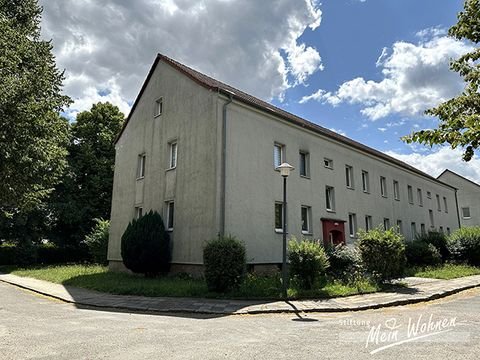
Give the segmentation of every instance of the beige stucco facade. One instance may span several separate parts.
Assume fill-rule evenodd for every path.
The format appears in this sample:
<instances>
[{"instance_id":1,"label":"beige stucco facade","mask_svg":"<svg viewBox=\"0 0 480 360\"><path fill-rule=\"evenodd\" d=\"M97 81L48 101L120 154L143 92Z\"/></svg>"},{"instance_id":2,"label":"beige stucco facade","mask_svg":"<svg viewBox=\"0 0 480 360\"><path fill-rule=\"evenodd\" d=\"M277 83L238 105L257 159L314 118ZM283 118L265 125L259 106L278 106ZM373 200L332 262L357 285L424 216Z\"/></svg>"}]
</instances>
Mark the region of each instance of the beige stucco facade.
<instances>
[{"instance_id":1,"label":"beige stucco facade","mask_svg":"<svg viewBox=\"0 0 480 360\"><path fill-rule=\"evenodd\" d=\"M449 170L445 170L438 178L440 180L457 188L458 189L457 194L458 199L459 215L461 226L480 226L480 185L473 182Z\"/></svg>"},{"instance_id":2,"label":"beige stucco facade","mask_svg":"<svg viewBox=\"0 0 480 360\"><path fill-rule=\"evenodd\" d=\"M248 262L252 264L272 264L281 262L282 234L275 230L275 202L282 201L282 177L274 168L273 149L276 143L284 145L285 160L296 168L288 179L288 216L289 236L323 239L322 218L331 218L345 221L346 243L354 243L355 237L349 237L349 214L355 214L355 230L365 227L365 216L371 216L373 226L384 223L386 217L392 226L401 220L403 232L407 239L411 239L411 223L415 223L418 233L423 223L427 230L432 227L452 231L458 227L458 221L454 188L421 173L350 146L333 138L291 123L280 117L249 105L234 97L226 107L225 170L225 233L234 235L246 243ZM174 227L171 233L173 248L172 263L186 265L202 265L202 245L221 231L222 207L222 131L224 105L228 102L228 95L207 88L161 59L154 67L132 111L127 124L117 142L111 224L108 258L113 267L121 263L120 246L122 233L135 214L135 206L141 206L145 212L151 209L159 211L166 218L166 202L172 200L175 205ZM308 153L309 165L309 177L302 177L299 173L300 152ZM334 187L335 211L326 211L325 186ZM169 169L169 144L175 140L178 146L177 167ZM302 230L301 206L309 206L310 228L306 235ZM146 155L145 176L137 179L137 161L140 154ZM345 165L351 166L353 171L353 186L346 187ZM162 98L163 110L160 116L154 117L155 100ZM368 192L363 192L362 171L368 171ZM386 193L382 197L379 177L385 177ZM324 157L333 160L333 170L324 166ZM412 186L413 204L408 201L407 186ZM398 199L394 198L393 181L398 182ZM422 190L422 205L417 196L417 188ZM436 195L441 199L441 208L437 207ZM434 217L431 224L429 209Z\"/></svg>"}]
</instances>

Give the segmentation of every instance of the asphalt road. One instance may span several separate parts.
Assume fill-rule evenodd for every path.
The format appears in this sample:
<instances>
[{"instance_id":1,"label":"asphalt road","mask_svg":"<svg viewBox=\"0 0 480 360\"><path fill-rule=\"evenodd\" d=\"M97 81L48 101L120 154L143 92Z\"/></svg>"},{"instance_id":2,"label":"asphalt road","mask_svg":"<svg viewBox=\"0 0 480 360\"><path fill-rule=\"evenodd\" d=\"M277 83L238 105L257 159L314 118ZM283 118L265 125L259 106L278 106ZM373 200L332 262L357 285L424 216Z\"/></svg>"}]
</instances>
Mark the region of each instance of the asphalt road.
<instances>
[{"instance_id":1,"label":"asphalt road","mask_svg":"<svg viewBox=\"0 0 480 360\"><path fill-rule=\"evenodd\" d=\"M79 309L74 305L61 302L0 282L0 359L203 359L396 359L480 359L480 288L474 289L440 300L428 303L369 311L342 313L316 314L282 314L214 317L182 315L134 314L92 309Z\"/></svg>"}]
</instances>

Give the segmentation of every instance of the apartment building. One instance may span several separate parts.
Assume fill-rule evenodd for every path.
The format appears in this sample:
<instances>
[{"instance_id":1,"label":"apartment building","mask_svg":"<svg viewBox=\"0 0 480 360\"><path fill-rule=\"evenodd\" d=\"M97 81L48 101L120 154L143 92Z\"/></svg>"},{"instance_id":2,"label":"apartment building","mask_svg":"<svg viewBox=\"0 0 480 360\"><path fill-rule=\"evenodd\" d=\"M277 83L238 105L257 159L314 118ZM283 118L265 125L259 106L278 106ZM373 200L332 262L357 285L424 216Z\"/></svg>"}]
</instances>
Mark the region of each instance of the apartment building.
<instances>
[{"instance_id":1,"label":"apartment building","mask_svg":"<svg viewBox=\"0 0 480 360\"><path fill-rule=\"evenodd\" d=\"M148 75L116 142L116 157L108 258L112 269L122 269L120 249L121 237L129 221L151 209L159 211L172 238L172 262L174 271L201 271L203 246L205 241L220 234L233 234L246 244L248 262L259 268L281 263L283 218L282 213L283 181L276 167L285 161L296 167L288 179L288 196L287 215L289 236L319 239L325 243L354 243L358 229L382 225L386 227L397 226L407 239L411 239L418 233L432 229L450 232L459 227L455 187L385 154L294 115L198 72L159 53Z\"/></svg>"}]
</instances>

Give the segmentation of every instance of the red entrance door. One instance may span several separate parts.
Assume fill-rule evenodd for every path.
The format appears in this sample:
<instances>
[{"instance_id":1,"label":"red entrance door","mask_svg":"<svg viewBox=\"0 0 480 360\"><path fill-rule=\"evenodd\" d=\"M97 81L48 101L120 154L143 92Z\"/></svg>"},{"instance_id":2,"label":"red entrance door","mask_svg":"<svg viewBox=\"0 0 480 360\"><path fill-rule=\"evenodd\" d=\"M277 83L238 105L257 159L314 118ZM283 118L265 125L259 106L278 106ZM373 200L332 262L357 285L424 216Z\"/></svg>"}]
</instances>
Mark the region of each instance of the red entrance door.
<instances>
[{"instance_id":1,"label":"red entrance door","mask_svg":"<svg viewBox=\"0 0 480 360\"><path fill-rule=\"evenodd\" d=\"M321 218L322 223L323 235L324 246L335 246L341 244L345 244L345 226L344 228L345 221L343 220L325 218Z\"/></svg>"}]
</instances>

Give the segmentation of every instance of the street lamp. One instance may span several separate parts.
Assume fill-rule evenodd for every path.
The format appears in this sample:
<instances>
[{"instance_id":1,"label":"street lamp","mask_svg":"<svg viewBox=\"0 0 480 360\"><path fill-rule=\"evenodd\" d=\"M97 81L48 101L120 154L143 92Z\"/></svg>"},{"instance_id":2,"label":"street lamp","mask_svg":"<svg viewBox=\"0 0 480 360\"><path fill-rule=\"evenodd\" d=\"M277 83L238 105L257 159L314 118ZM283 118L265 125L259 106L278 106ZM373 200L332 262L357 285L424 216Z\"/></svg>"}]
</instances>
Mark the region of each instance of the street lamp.
<instances>
[{"instance_id":1,"label":"street lamp","mask_svg":"<svg viewBox=\"0 0 480 360\"><path fill-rule=\"evenodd\" d=\"M287 243L286 239L287 231L287 214L286 210L287 194L287 178L292 170L294 170L293 166L285 162L275 168L280 171L280 173L283 178L283 247L282 270L282 288L283 296L286 300L287 296L287 260Z\"/></svg>"}]
</instances>

